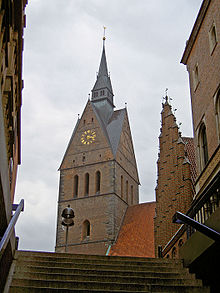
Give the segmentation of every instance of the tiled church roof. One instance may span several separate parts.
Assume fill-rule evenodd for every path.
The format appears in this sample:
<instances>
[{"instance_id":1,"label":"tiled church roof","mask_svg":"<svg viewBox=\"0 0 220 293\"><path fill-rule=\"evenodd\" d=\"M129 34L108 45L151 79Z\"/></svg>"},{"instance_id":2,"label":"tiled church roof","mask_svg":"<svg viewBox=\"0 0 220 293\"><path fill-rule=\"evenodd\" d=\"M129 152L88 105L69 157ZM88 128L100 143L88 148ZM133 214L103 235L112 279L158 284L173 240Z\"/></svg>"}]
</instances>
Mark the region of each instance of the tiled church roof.
<instances>
[{"instance_id":1,"label":"tiled church roof","mask_svg":"<svg viewBox=\"0 0 220 293\"><path fill-rule=\"evenodd\" d=\"M117 256L125 256L148 257L154 257L154 222L155 210L156 202L149 202L128 207L116 242L111 248L109 255Z\"/></svg>"}]
</instances>

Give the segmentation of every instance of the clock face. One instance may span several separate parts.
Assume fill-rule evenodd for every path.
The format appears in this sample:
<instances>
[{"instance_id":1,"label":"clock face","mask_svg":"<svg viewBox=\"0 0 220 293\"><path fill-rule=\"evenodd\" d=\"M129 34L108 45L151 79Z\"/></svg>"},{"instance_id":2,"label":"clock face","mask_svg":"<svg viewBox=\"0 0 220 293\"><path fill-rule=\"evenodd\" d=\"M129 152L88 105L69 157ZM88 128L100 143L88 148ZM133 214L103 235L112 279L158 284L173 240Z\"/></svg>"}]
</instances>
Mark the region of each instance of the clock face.
<instances>
[{"instance_id":1,"label":"clock face","mask_svg":"<svg viewBox=\"0 0 220 293\"><path fill-rule=\"evenodd\" d=\"M96 137L96 132L91 130L87 130L83 132L81 136L81 143L85 145L88 145L94 142Z\"/></svg>"}]
</instances>

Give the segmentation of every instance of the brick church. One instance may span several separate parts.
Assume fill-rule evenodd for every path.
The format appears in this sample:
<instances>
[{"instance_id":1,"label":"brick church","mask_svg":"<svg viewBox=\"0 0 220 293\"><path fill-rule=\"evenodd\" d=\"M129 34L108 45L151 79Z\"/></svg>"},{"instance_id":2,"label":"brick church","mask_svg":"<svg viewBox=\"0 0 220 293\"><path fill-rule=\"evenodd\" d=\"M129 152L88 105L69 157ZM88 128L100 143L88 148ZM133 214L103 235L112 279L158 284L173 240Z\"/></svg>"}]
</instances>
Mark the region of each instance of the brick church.
<instances>
[{"instance_id":1,"label":"brick church","mask_svg":"<svg viewBox=\"0 0 220 293\"><path fill-rule=\"evenodd\" d=\"M133 244L129 251L127 246L124 252L121 248L123 245L118 237L120 228L127 229L126 226L130 221L128 214L131 213L134 226L134 214L139 215L137 220L141 221L141 217L148 217L148 214L144 214L139 211L146 209L146 205L138 205L139 201L139 180L127 110L126 108L115 110L113 90L108 72L105 50L105 38L103 38L103 46L102 55L96 82L92 90L91 101L89 98L82 115L78 120L69 143L60 167L60 179L58 212L56 252L63 252L65 244L65 232L61 224L61 215L64 208L69 204L74 211L75 215L74 222L74 227L69 230L68 247L68 252L76 253L97 254L105 254L118 239L119 243L116 249L110 253L114 254L119 249L121 254L131 255L138 252ZM150 248L148 253L140 252L140 255L154 256L153 247L153 222L154 204L147 204L147 208L150 212L151 219L150 223L151 236L147 242ZM135 237L141 237L132 235L130 238L137 242ZM134 229L134 233L137 233L137 229ZM130 225L128 230L132 231ZM143 241L147 238L144 236Z\"/></svg>"}]
</instances>

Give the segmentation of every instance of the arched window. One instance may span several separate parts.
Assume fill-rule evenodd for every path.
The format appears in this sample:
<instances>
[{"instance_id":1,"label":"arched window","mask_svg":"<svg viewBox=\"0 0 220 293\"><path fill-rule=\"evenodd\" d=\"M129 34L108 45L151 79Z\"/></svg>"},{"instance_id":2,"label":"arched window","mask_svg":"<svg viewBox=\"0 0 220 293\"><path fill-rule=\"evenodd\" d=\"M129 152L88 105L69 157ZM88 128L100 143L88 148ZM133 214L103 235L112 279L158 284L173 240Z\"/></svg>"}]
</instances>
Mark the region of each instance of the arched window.
<instances>
[{"instance_id":1,"label":"arched window","mask_svg":"<svg viewBox=\"0 0 220 293\"><path fill-rule=\"evenodd\" d=\"M82 228L82 238L83 240L87 238L87 240L90 236L91 229L90 224L91 223L87 220L86 219L83 223Z\"/></svg>"},{"instance_id":2,"label":"arched window","mask_svg":"<svg viewBox=\"0 0 220 293\"><path fill-rule=\"evenodd\" d=\"M73 195L75 198L78 197L78 189L79 179L78 175L75 175L74 178L74 194Z\"/></svg>"},{"instance_id":3,"label":"arched window","mask_svg":"<svg viewBox=\"0 0 220 293\"><path fill-rule=\"evenodd\" d=\"M95 177L95 193L98 194L100 193L101 179L101 175L100 171L97 171Z\"/></svg>"},{"instance_id":4,"label":"arched window","mask_svg":"<svg viewBox=\"0 0 220 293\"><path fill-rule=\"evenodd\" d=\"M133 185L131 185L131 205L135 204L134 203L134 199L133 190Z\"/></svg>"},{"instance_id":5,"label":"arched window","mask_svg":"<svg viewBox=\"0 0 220 293\"><path fill-rule=\"evenodd\" d=\"M184 243L183 240L184 239L180 239L178 243L178 246L181 247L182 247Z\"/></svg>"},{"instance_id":6,"label":"arched window","mask_svg":"<svg viewBox=\"0 0 220 293\"><path fill-rule=\"evenodd\" d=\"M199 135L199 147L200 157L200 161L201 171L204 168L208 161L208 147L207 142L206 129L205 124L202 124L200 128Z\"/></svg>"},{"instance_id":7,"label":"arched window","mask_svg":"<svg viewBox=\"0 0 220 293\"><path fill-rule=\"evenodd\" d=\"M128 202L128 180L126 180L126 202Z\"/></svg>"},{"instance_id":8,"label":"arched window","mask_svg":"<svg viewBox=\"0 0 220 293\"><path fill-rule=\"evenodd\" d=\"M219 143L220 141L220 89L217 94L216 102L215 105L216 121L217 131Z\"/></svg>"},{"instance_id":9,"label":"arched window","mask_svg":"<svg viewBox=\"0 0 220 293\"><path fill-rule=\"evenodd\" d=\"M175 259L176 257L176 248L175 246L172 250L172 258Z\"/></svg>"},{"instance_id":10,"label":"arched window","mask_svg":"<svg viewBox=\"0 0 220 293\"><path fill-rule=\"evenodd\" d=\"M121 176L121 198L123 198L123 176Z\"/></svg>"},{"instance_id":11,"label":"arched window","mask_svg":"<svg viewBox=\"0 0 220 293\"><path fill-rule=\"evenodd\" d=\"M87 196L89 195L89 175L87 172L85 175L85 180L84 191L84 195Z\"/></svg>"}]
</instances>

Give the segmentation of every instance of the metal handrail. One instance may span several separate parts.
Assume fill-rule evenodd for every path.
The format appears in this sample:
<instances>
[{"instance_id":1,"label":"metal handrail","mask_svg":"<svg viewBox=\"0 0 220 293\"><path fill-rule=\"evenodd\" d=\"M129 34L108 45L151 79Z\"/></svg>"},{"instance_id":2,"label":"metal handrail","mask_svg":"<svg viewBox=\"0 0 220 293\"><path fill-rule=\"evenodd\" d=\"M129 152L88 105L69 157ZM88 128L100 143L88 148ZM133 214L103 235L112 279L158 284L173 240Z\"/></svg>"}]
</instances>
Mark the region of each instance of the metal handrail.
<instances>
[{"instance_id":1,"label":"metal handrail","mask_svg":"<svg viewBox=\"0 0 220 293\"><path fill-rule=\"evenodd\" d=\"M195 229L207 236L215 241L220 242L220 233L209 227L196 221L188 216L180 212L176 212L173 217L173 223L184 224L186 224L191 226Z\"/></svg>"},{"instance_id":2,"label":"metal handrail","mask_svg":"<svg viewBox=\"0 0 220 293\"><path fill-rule=\"evenodd\" d=\"M9 224L0 242L0 260L7 246L12 233L15 225L20 214L24 209L24 199L21 199L21 200L18 206L17 207L15 212L9 223Z\"/></svg>"}]
</instances>

